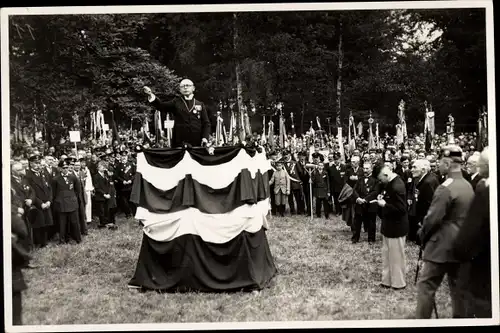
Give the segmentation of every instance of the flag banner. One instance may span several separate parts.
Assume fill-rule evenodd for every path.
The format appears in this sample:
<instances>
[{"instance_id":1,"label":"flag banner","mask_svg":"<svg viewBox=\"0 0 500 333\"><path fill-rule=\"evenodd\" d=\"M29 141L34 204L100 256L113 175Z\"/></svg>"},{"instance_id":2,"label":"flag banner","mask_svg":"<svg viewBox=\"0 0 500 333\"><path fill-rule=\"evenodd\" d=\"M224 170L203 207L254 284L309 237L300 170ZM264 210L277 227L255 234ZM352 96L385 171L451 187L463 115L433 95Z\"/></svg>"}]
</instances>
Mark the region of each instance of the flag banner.
<instances>
[{"instance_id":1,"label":"flag banner","mask_svg":"<svg viewBox=\"0 0 500 333\"><path fill-rule=\"evenodd\" d=\"M144 234L135 273L128 286L167 291L235 291L261 289L267 287L277 272L266 235L269 206L268 171L272 168L264 153L244 147L220 147L210 156L205 148L194 148L187 150L154 149L146 150L138 154L137 173L130 200L138 205L136 218L142 221Z\"/></svg>"}]
</instances>

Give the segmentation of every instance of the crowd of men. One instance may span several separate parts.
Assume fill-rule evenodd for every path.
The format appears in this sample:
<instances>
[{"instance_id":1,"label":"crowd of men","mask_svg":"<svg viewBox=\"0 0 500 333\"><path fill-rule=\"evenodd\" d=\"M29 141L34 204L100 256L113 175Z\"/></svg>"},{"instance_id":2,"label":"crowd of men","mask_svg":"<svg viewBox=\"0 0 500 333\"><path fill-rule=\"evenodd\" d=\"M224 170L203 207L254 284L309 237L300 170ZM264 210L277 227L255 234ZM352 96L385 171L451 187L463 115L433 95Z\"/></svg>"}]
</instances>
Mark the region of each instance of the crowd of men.
<instances>
[{"instance_id":1,"label":"crowd of men","mask_svg":"<svg viewBox=\"0 0 500 333\"><path fill-rule=\"evenodd\" d=\"M22 154L17 154L11 157L11 212L13 236L13 296L14 324L21 323L21 292L26 288L21 269L26 268L37 268L30 263L31 252L37 248L43 248L50 242L62 244L73 243L80 243L88 233L89 228L95 226L99 229L117 229L115 216L118 211L123 212L128 219L135 215L135 206L129 200L135 175L135 150L116 144L110 147L104 147L91 151L90 147L79 152L59 150L51 147L45 151L35 148L27 150Z\"/></svg>"},{"instance_id":2,"label":"crowd of men","mask_svg":"<svg viewBox=\"0 0 500 333\"><path fill-rule=\"evenodd\" d=\"M363 227L370 245L376 241L376 219L380 216L382 240L382 276L381 287L398 290L406 287L407 264L404 245L409 241L421 246L421 258L424 262L417 286L417 312L409 318L431 318L432 312L436 312L434 296L445 275L448 277L454 318L491 318L491 285L489 211L489 152L487 147L481 153L471 144L446 144L443 139L430 153L412 144L400 149L389 146L384 149L355 149L350 156L344 158L333 143L326 152L317 144L312 152L307 146L297 151L296 146L279 151L268 151L275 168L270 173L272 213L283 215L288 204L290 215L303 214L310 215L315 201L316 217L320 218L322 209L327 220L331 212L341 216L352 231L351 243L359 243Z\"/></svg>"}]
</instances>

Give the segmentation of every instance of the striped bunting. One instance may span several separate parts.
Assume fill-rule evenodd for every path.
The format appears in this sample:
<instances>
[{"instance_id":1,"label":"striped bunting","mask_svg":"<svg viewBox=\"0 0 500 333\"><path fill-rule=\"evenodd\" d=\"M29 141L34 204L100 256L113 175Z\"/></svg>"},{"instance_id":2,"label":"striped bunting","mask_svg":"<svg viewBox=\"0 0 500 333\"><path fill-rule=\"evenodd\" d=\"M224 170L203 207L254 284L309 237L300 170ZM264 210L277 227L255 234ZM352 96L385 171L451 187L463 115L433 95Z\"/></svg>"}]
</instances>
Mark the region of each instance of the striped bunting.
<instances>
[{"instance_id":1,"label":"striped bunting","mask_svg":"<svg viewBox=\"0 0 500 333\"><path fill-rule=\"evenodd\" d=\"M196 157L192 158L193 151L146 151L137 155L137 172L130 199L138 205L136 218L143 221L145 235L158 242L168 242L183 235L195 235L207 242L221 244L229 241L243 232L255 233L263 227L267 228L266 216L269 210L269 181L267 172L271 167L264 152L250 152L241 148L229 147L213 156L198 151ZM213 163L225 162L219 165ZM184 157L178 161L179 156Z\"/></svg>"},{"instance_id":2,"label":"striped bunting","mask_svg":"<svg viewBox=\"0 0 500 333\"><path fill-rule=\"evenodd\" d=\"M270 162L267 160L264 152L260 153L256 152L253 158L243 149L239 149L238 154L228 162L216 165L203 165L191 157L190 153L186 151L182 159L174 166L170 168L162 168L153 165L156 163L150 163L152 156L148 155L149 163L144 152L137 155L137 173L141 173L142 177L147 180L150 184L159 190L166 191L170 190L176 186L186 175L190 175L196 181L213 189L221 189L230 185L238 175L243 168L247 169L254 179L257 172L264 173L271 169Z\"/></svg>"}]
</instances>

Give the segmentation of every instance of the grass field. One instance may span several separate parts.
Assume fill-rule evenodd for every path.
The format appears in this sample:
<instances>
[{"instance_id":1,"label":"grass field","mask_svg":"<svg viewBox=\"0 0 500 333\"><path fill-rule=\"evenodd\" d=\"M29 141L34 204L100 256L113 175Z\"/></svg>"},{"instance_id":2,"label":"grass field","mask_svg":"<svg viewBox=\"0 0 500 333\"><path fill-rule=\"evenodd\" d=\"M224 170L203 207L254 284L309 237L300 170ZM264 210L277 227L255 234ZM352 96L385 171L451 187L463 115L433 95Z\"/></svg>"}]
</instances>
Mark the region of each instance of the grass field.
<instances>
[{"instance_id":1,"label":"grass field","mask_svg":"<svg viewBox=\"0 0 500 333\"><path fill-rule=\"evenodd\" d=\"M378 286L381 278L381 236L377 232L377 242L371 247L366 241L366 234L362 234L362 242L355 244L350 243L350 229L338 218L308 220L308 217L274 217L270 219L270 229L267 234L278 272L271 287L260 292L224 294L160 294L155 292L139 293L128 289L127 284L134 272L142 235L141 227L129 220L118 219L119 230L103 230L91 229L89 234L80 245L51 245L35 252L33 263L40 268L24 271L30 288L24 293L23 306L23 324L32 325L188 322L289 321L395 319L403 319L414 312L416 305L416 289L413 284L418 252L417 246L407 246L406 250L408 262L407 288L400 291L383 289ZM436 296L440 318L451 318L451 307L447 285L444 281Z\"/></svg>"}]
</instances>

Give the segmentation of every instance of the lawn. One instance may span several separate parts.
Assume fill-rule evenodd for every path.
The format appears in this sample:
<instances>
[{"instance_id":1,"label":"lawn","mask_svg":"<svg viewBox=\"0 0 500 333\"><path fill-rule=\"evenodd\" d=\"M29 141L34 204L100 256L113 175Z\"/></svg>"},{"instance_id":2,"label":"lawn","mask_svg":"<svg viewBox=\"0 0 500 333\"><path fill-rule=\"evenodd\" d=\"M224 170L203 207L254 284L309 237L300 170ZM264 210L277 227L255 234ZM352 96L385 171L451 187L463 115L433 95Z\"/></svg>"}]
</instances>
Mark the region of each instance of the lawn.
<instances>
[{"instance_id":1,"label":"lawn","mask_svg":"<svg viewBox=\"0 0 500 333\"><path fill-rule=\"evenodd\" d=\"M416 305L416 289L413 284L418 252L417 246L406 246L408 263L407 288L401 291L383 289L378 286L381 276L381 236L377 232L377 242L371 247L366 241L366 234L362 234L362 242L355 244L350 243L350 229L339 218L319 219L296 217L270 217L270 228L267 234L278 272L270 288L255 293L209 294L197 293L179 294L139 293L128 289L127 284L134 272L142 235L142 229L130 220L118 219L119 230L102 230L92 229L80 245L51 245L35 252L33 263L40 268L24 271L29 285L23 300L24 324L31 325L143 323L273 321L356 320L381 319L403 319L414 312ZM451 306L447 285L444 281L436 296L440 318L451 318Z\"/></svg>"}]
</instances>

